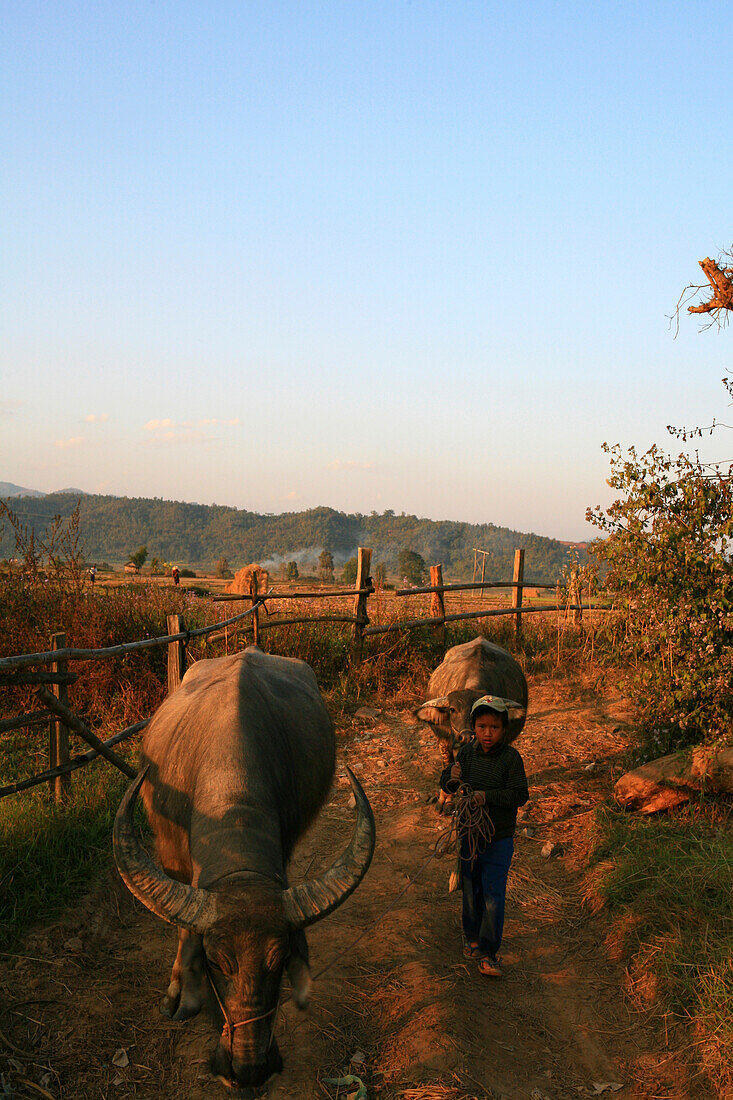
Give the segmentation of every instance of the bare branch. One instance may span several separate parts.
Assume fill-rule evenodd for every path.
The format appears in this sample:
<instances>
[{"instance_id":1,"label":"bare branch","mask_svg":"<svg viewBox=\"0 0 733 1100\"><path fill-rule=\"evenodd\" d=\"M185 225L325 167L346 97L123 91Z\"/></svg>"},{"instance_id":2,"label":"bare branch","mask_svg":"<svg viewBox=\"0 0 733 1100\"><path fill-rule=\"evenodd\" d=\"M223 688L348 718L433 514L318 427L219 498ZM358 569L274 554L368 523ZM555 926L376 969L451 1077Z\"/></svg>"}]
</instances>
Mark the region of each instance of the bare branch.
<instances>
[{"instance_id":1,"label":"bare branch","mask_svg":"<svg viewBox=\"0 0 733 1100\"><path fill-rule=\"evenodd\" d=\"M708 281L712 295L707 301L695 306L688 306L688 312L698 314L714 314L716 319L720 324L720 311L733 311L733 268L722 265L722 254L717 262L709 257L699 262L701 268Z\"/></svg>"}]
</instances>

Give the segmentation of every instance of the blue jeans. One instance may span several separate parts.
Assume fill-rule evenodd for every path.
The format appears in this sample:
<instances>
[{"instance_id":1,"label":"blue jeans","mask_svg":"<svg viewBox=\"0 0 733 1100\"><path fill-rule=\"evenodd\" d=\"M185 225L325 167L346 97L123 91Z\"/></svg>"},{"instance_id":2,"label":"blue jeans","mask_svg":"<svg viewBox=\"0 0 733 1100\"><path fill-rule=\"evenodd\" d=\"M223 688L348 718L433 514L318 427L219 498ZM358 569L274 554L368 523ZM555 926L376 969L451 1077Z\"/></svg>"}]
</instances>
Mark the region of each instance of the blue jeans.
<instances>
[{"instance_id":1,"label":"blue jeans","mask_svg":"<svg viewBox=\"0 0 733 1100\"><path fill-rule=\"evenodd\" d=\"M477 857L472 868L466 857L468 853L467 840L463 839L461 847L462 902L462 925L465 938L471 943L478 943L481 950L494 957L500 949L503 929L507 879L515 845L512 837L493 841Z\"/></svg>"}]
</instances>

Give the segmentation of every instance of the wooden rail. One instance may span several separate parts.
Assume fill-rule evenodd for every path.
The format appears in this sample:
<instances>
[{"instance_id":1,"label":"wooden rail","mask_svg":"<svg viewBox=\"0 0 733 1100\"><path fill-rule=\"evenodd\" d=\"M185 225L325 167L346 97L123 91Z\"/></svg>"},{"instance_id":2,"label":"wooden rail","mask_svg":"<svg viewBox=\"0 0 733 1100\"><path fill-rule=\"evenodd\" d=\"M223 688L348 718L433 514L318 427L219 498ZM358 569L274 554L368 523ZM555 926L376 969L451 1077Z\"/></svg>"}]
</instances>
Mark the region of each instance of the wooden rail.
<instances>
[{"instance_id":1,"label":"wooden rail","mask_svg":"<svg viewBox=\"0 0 733 1100\"><path fill-rule=\"evenodd\" d=\"M516 610L511 608L501 609L485 609L478 611L419 618L408 620L403 620L398 623L369 627L364 630L364 636L370 636L405 629L412 629L428 626L434 626L454 621L501 616L516 616ZM522 614L556 612L556 607L532 607L522 606ZM572 605L568 607L563 606L562 611L579 611L588 610L588 605Z\"/></svg>"},{"instance_id":2,"label":"wooden rail","mask_svg":"<svg viewBox=\"0 0 733 1100\"><path fill-rule=\"evenodd\" d=\"M474 583L454 583L397 589L394 594L398 596L407 596L443 592L477 590L489 588L503 589L520 587L536 589L556 590L556 585L543 584L527 581L487 581Z\"/></svg>"},{"instance_id":3,"label":"wooden rail","mask_svg":"<svg viewBox=\"0 0 733 1100\"><path fill-rule=\"evenodd\" d=\"M61 775L66 775L98 758L100 754L96 749L92 749L87 752L73 757L66 763L38 774L27 779L0 788L0 798L10 794L18 793L29 788L54 779ZM109 748L129 738L142 730L147 726L149 718L130 726L104 741L104 745Z\"/></svg>"},{"instance_id":4,"label":"wooden rail","mask_svg":"<svg viewBox=\"0 0 733 1100\"><path fill-rule=\"evenodd\" d=\"M207 635L253 614L256 607L260 606L263 600L259 600L256 605L237 615L209 626L188 631L181 631L174 635L167 635L114 646L101 649L90 649L68 648L0 658L0 671L28 667L35 664L46 664L71 660L102 660L109 659L129 653L181 641L186 642L193 638Z\"/></svg>"},{"instance_id":5,"label":"wooden rail","mask_svg":"<svg viewBox=\"0 0 733 1100\"><path fill-rule=\"evenodd\" d=\"M367 595L372 592L373 588L343 590L292 592L288 593L280 592L270 592L260 595L261 600L269 602L275 600L319 599L330 597L342 597L360 595ZM213 602L234 602L244 600L251 600L251 594L230 593L232 594L218 594L211 597Z\"/></svg>"}]
</instances>

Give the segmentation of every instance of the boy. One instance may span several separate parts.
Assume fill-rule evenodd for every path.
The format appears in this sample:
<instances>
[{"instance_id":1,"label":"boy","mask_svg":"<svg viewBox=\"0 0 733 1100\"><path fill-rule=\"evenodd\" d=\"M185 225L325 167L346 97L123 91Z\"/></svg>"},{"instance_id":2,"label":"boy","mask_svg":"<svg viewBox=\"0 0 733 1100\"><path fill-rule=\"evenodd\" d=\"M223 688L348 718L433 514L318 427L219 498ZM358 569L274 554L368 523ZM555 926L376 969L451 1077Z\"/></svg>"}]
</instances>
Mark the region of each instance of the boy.
<instances>
[{"instance_id":1,"label":"boy","mask_svg":"<svg viewBox=\"0 0 733 1100\"><path fill-rule=\"evenodd\" d=\"M472 706L470 719L475 739L460 749L455 763L444 770L441 777L441 789L452 794L462 786L469 788L473 805L485 807L493 829L493 836L478 853L472 865L469 856L469 843L466 835L461 838L462 927L465 939L464 956L478 960L479 973L491 977L502 977L497 955L502 937L507 877L512 858L517 809L528 801L528 787L522 758L517 750L506 741L508 707L517 705L496 696L486 695L476 700Z\"/></svg>"}]
</instances>

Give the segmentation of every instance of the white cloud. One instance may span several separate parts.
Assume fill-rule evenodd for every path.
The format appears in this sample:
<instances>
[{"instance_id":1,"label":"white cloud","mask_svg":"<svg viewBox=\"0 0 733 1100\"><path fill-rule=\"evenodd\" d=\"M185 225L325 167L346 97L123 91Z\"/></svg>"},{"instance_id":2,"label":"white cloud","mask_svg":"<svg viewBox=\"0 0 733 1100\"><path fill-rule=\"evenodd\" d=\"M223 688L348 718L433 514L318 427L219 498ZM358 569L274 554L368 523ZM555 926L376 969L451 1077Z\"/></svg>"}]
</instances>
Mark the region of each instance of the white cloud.
<instances>
[{"instance_id":1,"label":"white cloud","mask_svg":"<svg viewBox=\"0 0 733 1100\"><path fill-rule=\"evenodd\" d=\"M197 421L188 420L176 423L170 418L151 419L144 426L144 431L164 433L167 438L172 433L180 433L196 429L220 426L235 426L241 423L240 418L236 417L231 419L209 418L203 418Z\"/></svg>"},{"instance_id":2,"label":"white cloud","mask_svg":"<svg viewBox=\"0 0 733 1100\"><path fill-rule=\"evenodd\" d=\"M102 423L107 422L109 418L107 413L102 413L100 414L89 414L84 417L84 423Z\"/></svg>"},{"instance_id":3,"label":"white cloud","mask_svg":"<svg viewBox=\"0 0 733 1100\"><path fill-rule=\"evenodd\" d=\"M350 460L334 460L329 462L327 468L333 470L339 471L352 470L358 470L363 471L370 470L375 468L375 463L371 462L358 462Z\"/></svg>"},{"instance_id":4,"label":"white cloud","mask_svg":"<svg viewBox=\"0 0 733 1100\"><path fill-rule=\"evenodd\" d=\"M299 494L294 490L292 490L286 494L285 499L288 500L299 500Z\"/></svg>"},{"instance_id":5,"label":"white cloud","mask_svg":"<svg viewBox=\"0 0 733 1100\"><path fill-rule=\"evenodd\" d=\"M55 441L55 446L61 449L66 449L78 446L85 442L85 437L81 436L76 436L63 440L63 439Z\"/></svg>"},{"instance_id":6,"label":"white cloud","mask_svg":"<svg viewBox=\"0 0 733 1100\"><path fill-rule=\"evenodd\" d=\"M178 428L171 428L157 432L145 441L146 445L154 445L180 443L195 444L200 443L213 444L218 442L217 438L195 429L182 426Z\"/></svg>"}]
</instances>

